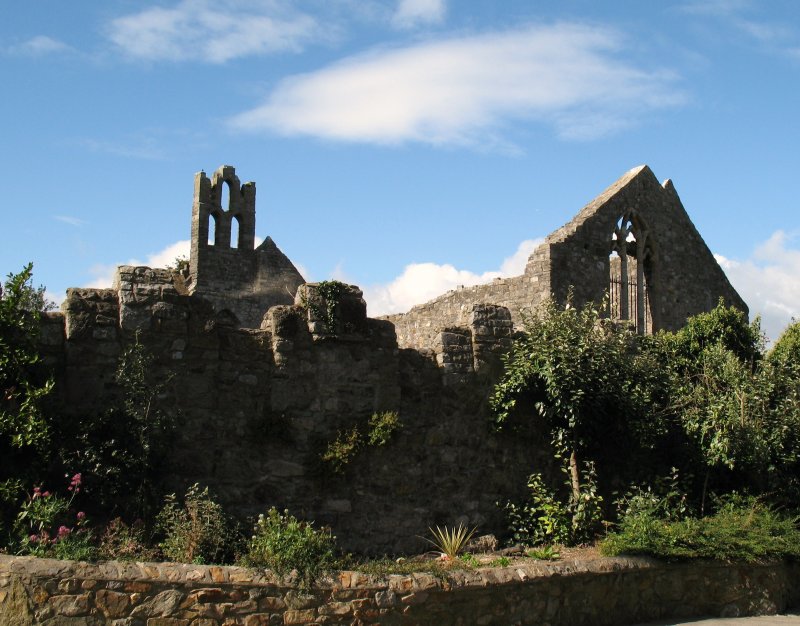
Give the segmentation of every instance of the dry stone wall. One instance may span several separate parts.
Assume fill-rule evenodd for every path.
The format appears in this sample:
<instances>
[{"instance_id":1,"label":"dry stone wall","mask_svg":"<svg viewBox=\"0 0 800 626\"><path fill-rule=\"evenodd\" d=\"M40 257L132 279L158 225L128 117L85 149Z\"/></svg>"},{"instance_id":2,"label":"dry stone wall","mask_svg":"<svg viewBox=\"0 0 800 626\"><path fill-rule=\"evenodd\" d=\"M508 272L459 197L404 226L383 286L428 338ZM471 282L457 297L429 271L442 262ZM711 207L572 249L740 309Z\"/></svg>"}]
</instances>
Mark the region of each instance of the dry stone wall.
<instances>
[{"instance_id":1,"label":"dry stone wall","mask_svg":"<svg viewBox=\"0 0 800 626\"><path fill-rule=\"evenodd\" d=\"M85 563L0 555L0 622L6 626L256 626L318 624L498 625L597 626L639 623L655 619L773 614L800 603L800 567L796 564L731 565L708 563L668 565L644 558L615 558L547 564L528 563L511 567L455 571L442 578L426 574L373 577L355 572L338 572L305 591L297 588L290 577L282 579L269 572L242 568L161 563Z\"/></svg>"}]
</instances>

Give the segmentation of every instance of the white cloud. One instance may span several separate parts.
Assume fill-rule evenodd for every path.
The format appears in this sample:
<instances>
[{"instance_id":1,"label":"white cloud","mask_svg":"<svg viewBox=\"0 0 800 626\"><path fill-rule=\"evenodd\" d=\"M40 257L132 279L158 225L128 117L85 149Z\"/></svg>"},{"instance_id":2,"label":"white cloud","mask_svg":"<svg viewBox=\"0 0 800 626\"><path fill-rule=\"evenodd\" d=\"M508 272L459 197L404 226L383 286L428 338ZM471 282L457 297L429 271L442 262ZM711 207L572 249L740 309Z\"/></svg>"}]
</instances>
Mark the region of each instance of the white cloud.
<instances>
[{"instance_id":1,"label":"white cloud","mask_svg":"<svg viewBox=\"0 0 800 626\"><path fill-rule=\"evenodd\" d=\"M38 35L20 44L10 47L8 51L12 54L24 56L32 56L37 57L49 54L66 52L73 50L70 46L60 41L44 35Z\"/></svg>"},{"instance_id":2,"label":"white cloud","mask_svg":"<svg viewBox=\"0 0 800 626\"><path fill-rule=\"evenodd\" d=\"M190 240L181 240L170 244L156 252L149 254L144 261L136 258L130 259L127 263L105 264L97 264L88 269L93 278L84 287L111 288L118 265L146 266L153 268L162 268L173 265L178 258L184 258L188 260L190 256ZM258 247L264 240L256 235L253 246Z\"/></svg>"},{"instance_id":3,"label":"white cloud","mask_svg":"<svg viewBox=\"0 0 800 626\"><path fill-rule=\"evenodd\" d=\"M636 123L646 112L681 104L686 98L675 85L677 78L671 72L646 70L616 56L623 38L613 30L566 23L421 43L394 50L380 50L347 59L315 72L287 78L279 84L264 104L231 119L233 127L248 131L265 131L288 135L309 135L327 139L388 144L416 141L434 144L480 145L495 136L510 121L524 119L552 123L563 138L594 138Z\"/></svg>"},{"instance_id":4,"label":"white cloud","mask_svg":"<svg viewBox=\"0 0 800 626\"><path fill-rule=\"evenodd\" d=\"M400 0L396 11L392 19L393 26L400 28L412 28L424 24L431 24L441 22L445 16L446 6L445 0Z\"/></svg>"},{"instance_id":5,"label":"white cloud","mask_svg":"<svg viewBox=\"0 0 800 626\"><path fill-rule=\"evenodd\" d=\"M80 227L88 223L84 220L73 216L61 215L54 215L52 218L63 223L65 223L75 227Z\"/></svg>"},{"instance_id":6,"label":"white cloud","mask_svg":"<svg viewBox=\"0 0 800 626\"><path fill-rule=\"evenodd\" d=\"M245 56L299 50L306 41L321 34L317 23L311 16L299 13L278 1L254 2L245 0L182 0L171 8L153 7L112 20L108 28L108 38L131 57L148 60L168 60L172 61L199 60L215 63L223 63L231 59Z\"/></svg>"},{"instance_id":7,"label":"white cloud","mask_svg":"<svg viewBox=\"0 0 800 626\"><path fill-rule=\"evenodd\" d=\"M535 248L542 243L543 239L524 240L512 256L504 259L499 270L487 271L480 274L464 270L460 270L449 264L423 263L414 263L406 266L402 274L387 284L368 287L364 289L364 297L367 303L370 317L406 311L415 305L426 302L456 287L487 283L496 278L520 275L524 270L528 258Z\"/></svg>"},{"instance_id":8,"label":"white cloud","mask_svg":"<svg viewBox=\"0 0 800 626\"><path fill-rule=\"evenodd\" d=\"M734 260L715 255L733 285L749 306L751 318L758 314L762 316L762 327L769 339L775 341L792 318L800 318L800 249L791 246L793 238L782 231L776 231L768 240L756 248L750 258L743 260Z\"/></svg>"}]
</instances>

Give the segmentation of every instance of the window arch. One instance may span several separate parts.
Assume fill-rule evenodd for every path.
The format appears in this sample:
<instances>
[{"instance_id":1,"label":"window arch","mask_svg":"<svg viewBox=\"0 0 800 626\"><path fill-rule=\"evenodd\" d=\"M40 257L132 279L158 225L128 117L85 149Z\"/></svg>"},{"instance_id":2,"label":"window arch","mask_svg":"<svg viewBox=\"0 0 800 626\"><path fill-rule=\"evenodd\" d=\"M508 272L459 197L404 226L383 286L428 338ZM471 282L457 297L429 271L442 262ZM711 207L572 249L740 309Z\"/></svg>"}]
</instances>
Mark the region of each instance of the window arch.
<instances>
[{"instance_id":1,"label":"window arch","mask_svg":"<svg viewBox=\"0 0 800 626\"><path fill-rule=\"evenodd\" d=\"M652 332L652 316L647 282L652 258L652 251L648 232L635 212L631 210L625 212L615 224L611 238L611 248L609 256L610 282L609 288L610 304L610 311L612 319L629 321L640 335Z\"/></svg>"}]
</instances>

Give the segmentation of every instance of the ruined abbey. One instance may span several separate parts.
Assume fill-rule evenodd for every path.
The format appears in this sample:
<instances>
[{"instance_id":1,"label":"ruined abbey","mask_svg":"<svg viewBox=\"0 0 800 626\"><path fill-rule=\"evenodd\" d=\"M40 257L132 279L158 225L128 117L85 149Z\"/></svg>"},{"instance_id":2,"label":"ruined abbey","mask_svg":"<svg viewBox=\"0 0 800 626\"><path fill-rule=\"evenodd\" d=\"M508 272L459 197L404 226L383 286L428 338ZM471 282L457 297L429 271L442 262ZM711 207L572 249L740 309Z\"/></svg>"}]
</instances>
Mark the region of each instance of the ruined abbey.
<instances>
[{"instance_id":1,"label":"ruined abbey","mask_svg":"<svg viewBox=\"0 0 800 626\"><path fill-rule=\"evenodd\" d=\"M120 266L111 289L69 289L60 313L47 314L42 337L46 358L56 367L57 387L67 407L79 414L99 405L114 388L115 365L124 347L137 339L155 355L157 374L169 383L166 402L183 416L179 436L170 459L170 478L178 491L195 482L209 486L227 505L244 513L258 513L273 505L331 526L345 549L382 553L415 549L428 525L462 522L495 532L503 521L496 502L524 489L526 477L548 458L511 434L491 431L485 401L500 358L526 311L533 311L547 296L563 302L571 290L575 304L609 297L612 317L630 322L641 333L680 328L688 316L712 309L719 299L747 310L690 220L670 180L661 185L646 165L629 171L533 251L523 275L452 291L407 312L378 319L367 318L362 292L354 286L308 283L269 237L255 248L256 184L241 184L232 166L222 166L210 177L201 172L195 178L190 261L183 270ZM400 427L387 444L363 447L341 472L334 472L320 460L323 449L341 433L379 412L397 412ZM221 201L227 185L228 207Z\"/></svg>"}]
</instances>

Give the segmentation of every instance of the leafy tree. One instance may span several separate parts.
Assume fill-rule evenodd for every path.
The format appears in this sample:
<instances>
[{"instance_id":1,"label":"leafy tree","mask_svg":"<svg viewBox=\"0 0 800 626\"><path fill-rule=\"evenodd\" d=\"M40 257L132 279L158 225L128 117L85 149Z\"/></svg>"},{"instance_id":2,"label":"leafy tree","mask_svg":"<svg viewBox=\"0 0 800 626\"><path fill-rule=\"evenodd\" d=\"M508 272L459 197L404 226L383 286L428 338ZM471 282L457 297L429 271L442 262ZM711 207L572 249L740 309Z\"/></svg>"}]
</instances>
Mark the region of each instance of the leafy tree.
<instances>
[{"instance_id":1,"label":"leafy tree","mask_svg":"<svg viewBox=\"0 0 800 626\"><path fill-rule=\"evenodd\" d=\"M124 514L130 517L148 517L154 512L162 497L160 481L174 436L177 423L177 412L164 406L168 381L156 379L153 367L154 357L142 344L136 341L121 353L115 378L120 396L109 400L110 408L92 415L81 415L79 419L65 419L58 425L59 439L70 444L62 447L60 455L65 466L83 468L88 488L92 490L94 501L108 514Z\"/></svg>"},{"instance_id":2,"label":"leafy tree","mask_svg":"<svg viewBox=\"0 0 800 626\"><path fill-rule=\"evenodd\" d=\"M32 284L32 264L28 264L19 274L10 273L4 285L0 287L0 434L3 438L3 444L19 448L30 446L44 446L48 440L49 428L41 408L42 401L53 389L53 380L42 366L37 344L41 313L48 308L43 287L34 288Z\"/></svg>"},{"instance_id":3,"label":"leafy tree","mask_svg":"<svg viewBox=\"0 0 800 626\"><path fill-rule=\"evenodd\" d=\"M604 454L603 449L624 447L629 450L643 442L655 441L666 427L662 401L670 395L663 390L658 365L641 347L641 339L626 325L615 324L601 316L601 310L591 304L579 309L568 304L562 309L551 300L536 315L525 320L523 335L515 341L505 360L504 373L490 400L499 427L528 416L535 416L548 427L558 456L568 458L572 501L577 502L582 498L581 462Z\"/></svg>"}]
</instances>

